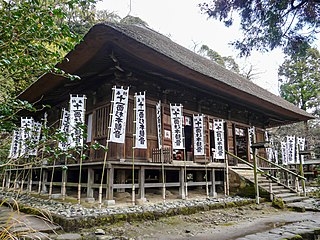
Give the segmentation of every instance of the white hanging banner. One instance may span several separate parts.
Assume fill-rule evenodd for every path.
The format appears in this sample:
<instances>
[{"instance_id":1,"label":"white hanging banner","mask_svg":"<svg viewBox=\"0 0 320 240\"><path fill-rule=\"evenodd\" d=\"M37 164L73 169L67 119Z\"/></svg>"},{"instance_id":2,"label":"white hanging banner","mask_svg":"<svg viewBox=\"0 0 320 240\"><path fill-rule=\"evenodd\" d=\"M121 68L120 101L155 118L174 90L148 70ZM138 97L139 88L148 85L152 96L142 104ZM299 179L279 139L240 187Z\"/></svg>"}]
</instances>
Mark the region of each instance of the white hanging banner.
<instances>
[{"instance_id":1,"label":"white hanging banner","mask_svg":"<svg viewBox=\"0 0 320 240\"><path fill-rule=\"evenodd\" d=\"M147 149L147 138L146 119L146 105L145 92L141 93L135 93L135 106L136 120L135 139L135 148L146 149Z\"/></svg>"},{"instance_id":2,"label":"white hanging banner","mask_svg":"<svg viewBox=\"0 0 320 240\"><path fill-rule=\"evenodd\" d=\"M286 141L281 141L281 149L282 159L282 163L283 165L287 165L288 164L287 157L287 145Z\"/></svg>"},{"instance_id":3,"label":"white hanging banner","mask_svg":"<svg viewBox=\"0 0 320 240\"><path fill-rule=\"evenodd\" d=\"M15 159L17 159L19 157L20 145L20 137L21 139L20 128L19 130L15 130L13 131L13 135L11 145L9 154L8 158Z\"/></svg>"},{"instance_id":4,"label":"white hanging banner","mask_svg":"<svg viewBox=\"0 0 320 240\"><path fill-rule=\"evenodd\" d=\"M42 124L38 122L34 122L31 136L31 149L29 151L29 155L32 156L37 156L38 152L38 147L40 139L41 133Z\"/></svg>"},{"instance_id":5,"label":"white hanging banner","mask_svg":"<svg viewBox=\"0 0 320 240\"><path fill-rule=\"evenodd\" d=\"M162 119L161 110L161 101L159 101L156 105L156 112L157 128L158 145L159 150L160 149L162 149L162 126L161 117Z\"/></svg>"},{"instance_id":6,"label":"white hanging banner","mask_svg":"<svg viewBox=\"0 0 320 240\"><path fill-rule=\"evenodd\" d=\"M295 136L287 136L287 158L288 164L295 164Z\"/></svg>"},{"instance_id":7,"label":"white hanging banner","mask_svg":"<svg viewBox=\"0 0 320 240\"><path fill-rule=\"evenodd\" d=\"M31 117L27 117L23 118L22 116L21 121L21 143L20 156L28 157L29 155L30 150L29 146L31 141L31 137L33 125L33 118Z\"/></svg>"},{"instance_id":8,"label":"white hanging banner","mask_svg":"<svg viewBox=\"0 0 320 240\"><path fill-rule=\"evenodd\" d=\"M64 139L64 141L59 141L58 146L62 151L67 151L69 146L70 141L69 132L70 128L69 130L70 116L70 112L63 108L62 111L62 117L60 125L60 131L63 135Z\"/></svg>"},{"instance_id":9,"label":"white hanging banner","mask_svg":"<svg viewBox=\"0 0 320 240\"><path fill-rule=\"evenodd\" d=\"M85 117L85 102L86 98L85 95L70 95L70 125L69 129L70 133L70 147L82 147L83 145L83 128Z\"/></svg>"},{"instance_id":10,"label":"white hanging banner","mask_svg":"<svg viewBox=\"0 0 320 240\"><path fill-rule=\"evenodd\" d=\"M115 87L113 87L113 108L111 124L110 138L109 140L110 142L121 143L125 143L125 135L126 127L127 113L128 103L129 91L129 87L125 90L122 86L119 88Z\"/></svg>"},{"instance_id":11,"label":"white hanging banner","mask_svg":"<svg viewBox=\"0 0 320 240\"><path fill-rule=\"evenodd\" d=\"M275 163L278 164L279 164L278 155L278 150L274 150L274 155Z\"/></svg>"},{"instance_id":12,"label":"white hanging banner","mask_svg":"<svg viewBox=\"0 0 320 240\"><path fill-rule=\"evenodd\" d=\"M299 152L302 151L306 150L305 149L305 138L299 137L297 137L297 149L299 149ZM301 157L302 164L304 164L304 156L302 155L300 155ZM295 161L299 164L300 163L299 160L299 156L297 153L297 161Z\"/></svg>"},{"instance_id":13,"label":"white hanging banner","mask_svg":"<svg viewBox=\"0 0 320 240\"><path fill-rule=\"evenodd\" d=\"M251 147L252 145L255 141L256 136L255 135L255 127L253 126L248 128L249 145L250 155L252 159L253 157L253 151Z\"/></svg>"},{"instance_id":14,"label":"white hanging banner","mask_svg":"<svg viewBox=\"0 0 320 240\"><path fill-rule=\"evenodd\" d=\"M193 122L194 140L194 155L197 156L205 155L204 132L204 128L203 123L204 125L204 119L203 115L193 115Z\"/></svg>"},{"instance_id":15,"label":"white hanging banner","mask_svg":"<svg viewBox=\"0 0 320 240\"><path fill-rule=\"evenodd\" d=\"M270 161L273 161L274 157L274 145L272 137L269 142L271 146L271 148L266 148L267 155L267 159Z\"/></svg>"},{"instance_id":16,"label":"white hanging banner","mask_svg":"<svg viewBox=\"0 0 320 240\"><path fill-rule=\"evenodd\" d=\"M172 149L185 149L184 144L183 125L183 119L184 121L183 114L183 107L180 103L180 105L171 105L170 103L171 124L172 140Z\"/></svg>"},{"instance_id":17,"label":"white hanging banner","mask_svg":"<svg viewBox=\"0 0 320 240\"><path fill-rule=\"evenodd\" d=\"M225 149L224 142L225 144L224 133L224 121L220 119L215 119L214 122L214 130L215 148L215 158L218 159L225 159Z\"/></svg>"}]
</instances>

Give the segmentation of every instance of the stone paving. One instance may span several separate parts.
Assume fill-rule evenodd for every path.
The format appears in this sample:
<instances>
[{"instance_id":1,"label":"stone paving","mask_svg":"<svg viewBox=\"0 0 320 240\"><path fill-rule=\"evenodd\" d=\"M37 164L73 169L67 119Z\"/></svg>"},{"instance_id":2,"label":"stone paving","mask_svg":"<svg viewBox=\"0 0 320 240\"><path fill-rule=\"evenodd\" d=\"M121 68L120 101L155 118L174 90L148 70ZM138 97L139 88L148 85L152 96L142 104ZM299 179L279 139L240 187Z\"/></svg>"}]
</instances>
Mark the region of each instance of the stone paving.
<instances>
[{"instance_id":1,"label":"stone paving","mask_svg":"<svg viewBox=\"0 0 320 240\"><path fill-rule=\"evenodd\" d=\"M239 223L222 228L217 228L203 235L192 236L191 238L181 238L184 239L241 239L239 240L250 239L289 239L294 237L298 234L302 235L308 233L312 234L316 230L320 228L320 203L314 199L308 199L302 202L289 204L289 206L303 211L308 209L308 212L290 212L280 215L264 217L251 221ZM200 199L184 201L179 200L169 203L153 204L146 206L140 206L120 208L105 208L104 211L94 208L89 209L79 206L66 203L56 202L52 200L41 200L26 196L22 196L16 200L34 207L40 207L52 211L52 209L57 213L64 213L70 211L70 216L82 216L88 213L99 215L103 213L113 214L121 211L121 213L136 212L142 212L146 210L163 211L170 208L185 207L225 202L235 202L243 200L243 198L235 197L231 197L216 199ZM28 233L24 239L52 239L52 235L56 239L64 240L71 239L83 239L81 235L76 233L56 234L51 235L55 230L59 230L59 227L38 217L31 216L26 214L16 213L8 208L0 207L0 226L2 231L4 226L8 223L8 218L12 226L9 232L19 233L21 237L24 232ZM102 234L95 234L93 231L93 235L98 235L93 239L115 239ZM13 197L12 193L2 193L2 199ZM174 236L172 239L179 239ZM163 239L171 239L171 237ZM161 237L156 239L162 239Z\"/></svg>"}]
</instances>

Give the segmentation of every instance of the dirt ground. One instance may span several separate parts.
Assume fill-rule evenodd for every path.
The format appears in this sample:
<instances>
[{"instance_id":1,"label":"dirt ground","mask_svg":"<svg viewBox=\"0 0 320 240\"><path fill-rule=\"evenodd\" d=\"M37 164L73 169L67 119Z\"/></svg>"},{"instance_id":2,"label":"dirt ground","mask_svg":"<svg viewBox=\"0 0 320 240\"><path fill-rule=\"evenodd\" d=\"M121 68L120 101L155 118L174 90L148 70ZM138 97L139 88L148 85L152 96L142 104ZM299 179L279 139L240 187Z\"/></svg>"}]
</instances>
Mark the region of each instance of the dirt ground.
<instances>
[{"instance_id":1,"label":"dirt ground","mask_svg":"<svg viewBox=\"0 0 320 240\"><path fill-rule=\"evenodd\" d=\"M113 236L113 239L141 239L145 240L152 239L193 239L202 236L211 236L214 230L218 232L228 231L229 227L244 222L253 222L261 218L268 216L281 215L289 212L285 210L280 210L272 207L270 203L265 203L258 205L251 205L227 209L214 210L205 212L201 212L187 216L183 215L165 218L155 221L149 221L128 223L127 222L101 228L106 232L106 235ZM266 228L272 228L280 224L276 222L273 224L269 224ZM221 239L213 236L208 239Z\"/></svg>"}]
</instances>

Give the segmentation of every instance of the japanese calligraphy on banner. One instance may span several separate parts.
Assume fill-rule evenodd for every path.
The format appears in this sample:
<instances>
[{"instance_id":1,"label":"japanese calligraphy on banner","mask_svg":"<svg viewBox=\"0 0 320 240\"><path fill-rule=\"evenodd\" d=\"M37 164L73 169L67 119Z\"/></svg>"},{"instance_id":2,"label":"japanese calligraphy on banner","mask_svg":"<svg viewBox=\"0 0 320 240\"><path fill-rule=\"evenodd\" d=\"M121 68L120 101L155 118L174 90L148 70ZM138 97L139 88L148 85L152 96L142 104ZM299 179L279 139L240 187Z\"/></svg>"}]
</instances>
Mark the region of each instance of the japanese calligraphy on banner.
<instances>
[{"instance_id":1,"label":"japanese calligraphy on banner","mask_svg":"<svg viewBox=\"0 0 320 240\"><path fill-rule=\"evenodd\" d=\"M287 136L287 160L288 164L295 164L295 136Z\"/></svg>"},{"instance_id":2,"label":"japanese calligraphy on banner","mask_svg":"<svg viewBox=\"0 0 320 240\"><path fill-rule=\"evenodd\" d=\"M8 158L15 159L17 159L19 157L20 145L20 128L19 130L15 130L13 131L13 135L11 145L9 154Z\"/></svg>"},{"instance_id":3,"label":"japanese calligraphy on banner","mask_svg":"<svg viewBox=\"0 0 320 240\"><path fill-rule=\"evenodd\" d=\"M225 150L224 141L225 143L224 134L224 121L220 119L215 119L214 122L214 130L215 148L215 153L216 159L225 159Z\"/></svg>"},{"instance_id":4,"label":"japanese calligraphy on banner","mask_svg":"<svg viewBox=\"0 0 320 240\"><path fill-rule=\"evenodd\" d=\"M42 124L38 122L34 122L33 125L31 137L31 147L32 147L29 151L29 155L33 156L37 156L38 151L38 147L40 139Z\"/></svg>"},{"instance_id":5,"label":"japanese calligraphy on banner","mask_svg":"<svg viewBox=\"0 0 320 240\"><path fill-rule=\"evenodd\" d=\"M172 138L172 148L175 149L184 149L184 144L183 125L183 107L180 103L180 105L171 105L170 103L171 124Z\"/></svg>"},{"instance_id":6,"label":"japanese calligraphy on banner","mask_svg":"<svg viewBox=\"0 0 320 240\"><path fill-rule=\"evenodd\" d=\"M203 127L204 120L203 115L193 115L193 122L194 140L194 155L196 156L201 155L205 155L204 138L204 125Z\"/></svg>"},{"instance_id":7,"label":"japanese calligraphy on banner","mask_svg":"<svg viewBox=\"0 0 320 240\"><path fill-rule=\"evenodd\" d=\"M272 138L271 137L269 141L267 140L270 144L271 146L271 148L266 148L267 158L269 161L273 161L274 159L274 143Z\"/></svg>"},{"instance_id":8,"label":"japanese calligraphy on banner","mask_svg":"<svg viewBox=\"0 0 320 240\"><path fill-rule=\"evenodd\" d=\"M30 148L31 137L33 125L33 118L29 117L31 118L25 117L24 119L22 116L21 121L21 143L20 156L28 157L29 156Z\"/></svg>"},{"instance_id":9,"label":"japanese calligraphy on banner","mask_svg":"<svg viewBox=\"0 0 320 240\"><path fill-rule=\"evenodd\" d=\"M299 151L304 151L305 149L305 138L299 137L297 137L297 149L299 149ZM301 157L302 164L304 164L304 157L302 154ZM300 163L299 159L299 155L297 153L297 163Z\"/></svg>"},{"instance_id":10,"label":"japanese calligraphy on banner","mask_svg":"<svg viewBox=\"0 0 320 240\"><path fill-rule=\"evenodd\" d=\"M127 112L128 104L129 90L129 86L126 90L122 87L118 88L116 87L117 86L113 87L113 102L112 100L113 107L111 125L110 137L109 141L111 142L120 143L125 143L125 134L126 128Z\"/></svg>"},{"instance_id":11,"label":"japanese calligraphy on banner","mask_svg":"<svg viewBox=\"0 0 320 240\"><path fill-rule=\"evenodd\" d=\"M159 150L160 149L162 149L162 124L161 120L162 116L161 111L161 101L159 101L156 105L156 112L157 128L158 145Z\"/></svg>"},{"instance_id":12,"label":"japanese calligraphy on banner","mask_svg":"<svg viewBox=\"0 0 320 240\"><path fill-rule=\"evenodd\" d=\"M85 115L85 102L86 98L84 95L78 96L80 95L70 95L70 125L69 129L70 133L70 147L82 147L83 145L83 129L81 125L85 124L84 123Z\"/></svg>"},{"instance_id":13,"label":"japanese calligraphy on banner","mask_svg":"<svg viewBox=\"0 0 320 240\"><path fill-rule=\"evenodd\" d=\"M143 93L135 93L135 97L136 119L135 139L135 148L147 149L147 139L146 120L146 105L145 92Z\"/></svg>"},{"instance_id":14,"label":"japanese calligraphy on banner","mask_svg":"<svg viewBox=\"0 0 320 240\"><path fill-rule=\"evenodd\" d=\"M283 165L287 165L288 164L287 159L287 143L285 141L281 141L281 147L282 163Z\"/></svg>"},{"instance_id":15,"label":"japanese calligraphy on banner","mask_svg":"<svg viewBox=\"0 0 320 240\"><path fill-rule=\"evenodd\" d=\"M251 158L253 158L253 151L251 147L254 142L255 144L255 137L256 139L255 132L255 128L254 126L249 128L248 129L249 144L250 154Z\"/></svg>"},{"instance_id":16,"label":"japanese calligraphy on banner","mask_svg":"<svg viewBox=\"0 0 320 240\"><path fill-rule=\"evenodd\" d=\"M69 142L70 144L69 132L70 114L70 112L63 108L62 111L62 117L60 125L60 132L64 135L65 139L64 140L66 141L59 141L58 146L61 150L66 151L68 150Z\"/></svg>"}]
</instances>

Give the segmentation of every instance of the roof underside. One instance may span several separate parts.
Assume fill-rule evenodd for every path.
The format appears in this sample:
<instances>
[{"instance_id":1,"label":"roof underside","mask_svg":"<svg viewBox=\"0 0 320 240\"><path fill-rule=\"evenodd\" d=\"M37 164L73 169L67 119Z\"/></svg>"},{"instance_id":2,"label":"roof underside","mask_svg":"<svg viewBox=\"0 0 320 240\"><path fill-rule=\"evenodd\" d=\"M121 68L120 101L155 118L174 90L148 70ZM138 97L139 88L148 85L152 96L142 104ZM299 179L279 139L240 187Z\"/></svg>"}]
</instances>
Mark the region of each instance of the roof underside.
<instances>
[{"instance_id":1,"label":"roof underside","mask_svg":"<svg viewBox=\"0 0 320 240\"><path fill-rule=\"evenodd\" d=\"M98 84L107 76L113 74L114 67L124 68L135 73L147 75L159 80L163 79L191 87L200 92L204 92L241 105L259 112L274 121L269 123L269 127L311 119L313 116L281 98L269 92L236 74L200 56L173 42L168 38L142 26L113 24L99 24L93 27L78 46L66 56L66 60L56 66L68 73L79 75L82 79L72 81L62 77L50 74L46 74L19 95L19 98L33 102L42 98L42 102L54 105L67 98L69 93L85 89L93 84Z\"/></svg>"}]
</instances>

